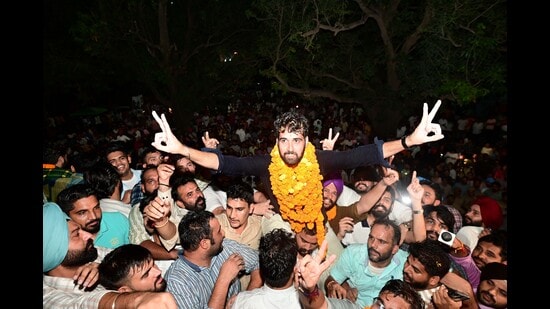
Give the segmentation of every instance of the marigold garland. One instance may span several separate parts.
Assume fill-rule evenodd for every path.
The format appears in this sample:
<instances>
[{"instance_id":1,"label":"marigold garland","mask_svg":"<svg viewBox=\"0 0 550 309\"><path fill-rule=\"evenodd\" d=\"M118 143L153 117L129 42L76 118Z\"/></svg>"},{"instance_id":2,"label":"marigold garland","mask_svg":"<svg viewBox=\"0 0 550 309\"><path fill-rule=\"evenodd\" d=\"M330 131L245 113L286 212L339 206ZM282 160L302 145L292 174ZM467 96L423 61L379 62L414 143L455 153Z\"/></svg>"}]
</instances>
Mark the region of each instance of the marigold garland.
<instances>
[{"instance_id":1,"label":"marigold garland","mask_svg":"<svg viewBox=\"0 0 550 309\"><path fill-rule=\"evenodd\" d=\"M305 148L304 155L299 164L294 167L289 167L282 159L276 145L271 152L271 164L269 165L270 179L273 193L277 198L282 218L290 223L292 229L295 233L299 233L307 223L308 228L312 228L316 225L318 244L320 245L325 238L324 217L322 210L323 201L322 190L322 179L318 162L315 153L315 148L312 143L307 143Z\"/></svg>"}]
</instances>

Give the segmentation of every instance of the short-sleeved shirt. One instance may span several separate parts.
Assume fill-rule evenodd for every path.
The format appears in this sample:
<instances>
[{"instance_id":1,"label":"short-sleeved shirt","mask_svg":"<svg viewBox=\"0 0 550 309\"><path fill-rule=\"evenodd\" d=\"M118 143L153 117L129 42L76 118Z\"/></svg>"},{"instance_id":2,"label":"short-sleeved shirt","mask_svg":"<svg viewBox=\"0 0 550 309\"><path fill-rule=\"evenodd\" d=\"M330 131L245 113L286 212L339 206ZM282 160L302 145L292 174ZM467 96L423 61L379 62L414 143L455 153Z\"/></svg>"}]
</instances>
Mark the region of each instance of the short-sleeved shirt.
<instances>
[{"instance_id":1,"label":"short-sleeved shirt","mask_svg":"<svg viewBox=\"0 0 550 309\"><path fill-rule=\"evenodd\" d=\"M331 269L330 274L337 282L341 284L347 279L350 286L357 288L358 292L356 303L363 307L372 305L374 298L377 297L380 291L387 281L391 279L403 279L403 270L405 262L408 256L408 252L400 249L392 258L390 264L384 269L382 273L378 275L374 274L369 270L368 244L352 244L343 251L335 265Z\"/></svg>"},{"instance_id":2,"label":"short-sleeved shirt","mask_svg":"<svg viewBox=\"0 0 550 309\"><path fill-rule=\"evenodd\" d=\"M100 226L100 230L96 236L94 243L97 246L114 249L122 245L130 243L129 236L129 221L127 217L122 214L118 212L102 212L102 217Z\"/></svg>"},{"instance_id":3,"label":"short-sleeved shirt","mask_svg":"<svg viewBox=\"0 0 550 309\"><path fill-rule=\"evenodd\" d=\"M231 307L233 309L254 309L259 308L284 309L301 308L298 291L296 289L293 285L285 289L280 289L276 290L271 288L264 284L262 287L249 291L240 292L237 296L234 303Z\"/></svg>"},{"instance_id":4,"label":"short-sleeved shirt","mask_svg":"<svg viewBox=\"0 0 550 309\"><path fill-rule=\"evenodd\" d=\"M179 308L183 308L208 309L208 304L216 283L221 267L231 254L237 253L244 257L246 274L254 270L259 269L259 259L258 252L248 246L226 238L223 239L223 250L211 260L210 267L202 267L194 264L181 255L170 266L165 275L165 279L167 283L166 291L172 293L175 298ZM240 291L240 280L234 280L229 287L227 300Z\"/></svg>"}]
</instances>

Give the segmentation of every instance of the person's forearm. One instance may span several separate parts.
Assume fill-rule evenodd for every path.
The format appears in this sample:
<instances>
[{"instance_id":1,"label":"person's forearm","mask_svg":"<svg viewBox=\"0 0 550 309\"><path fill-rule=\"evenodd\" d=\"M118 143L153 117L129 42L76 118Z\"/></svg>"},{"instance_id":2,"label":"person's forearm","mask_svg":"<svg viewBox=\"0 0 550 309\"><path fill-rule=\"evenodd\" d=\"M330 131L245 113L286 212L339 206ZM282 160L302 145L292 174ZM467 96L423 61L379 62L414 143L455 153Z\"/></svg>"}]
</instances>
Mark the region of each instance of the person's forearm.
<instances>
[{"instance_id":1,"label":"person's forearm","mask_svg":"<svg viewBox=\"0 0 550 309\"><path fill-rule=\"evenodd\" d=\"M371 190L361 196L357 206L357 210L359 215L366 213L373 207L380 198L386 189L387 185L383 181L379 181Z\"/></svg>"},{"instance_id":2,"label":"person's forearm","mask_svg":"<svg viewBox=\"0 0 550 309\"><path fill-rule=\"evenodd\" d=\"M231 282L231 281L222 280L219 276L216 282L210 298L208 302L208 308L217 309L224 309L227 296Z\"/></svg>"},{"instance_id":3,"label":"person's forearm","mask_svg":"<svg viewBox=\"0 0 550 309\"><path fill-rule=\"evenodd\" d=\"M412 233L415 241L420 242L426 239L427 235L426 234L426 230L424 217L422 205L420 200L418 201L412 201Z\"/></svg>"},{"instance_id":4,"label":"person's forearm","mask_svg":"<svg viewBox=\"0 0 550 309\"><path fill-rule=\"evenodd\" d=\"M312 291L306 291L304 290L299 292L299 300L301 305L303 309L324 309L328 307L327 301L324 293L316 286Z\"/></svg>"},{"instance_id":5,"label":"person's forearm","mask_svg":"<svg viewBox=\"0 0 550 309\"><path fill-rule=\"evenodd\" d=\"M158 234L161 239L168 240L172 239L175 237L173 236L177 234L177 228L175 224L171 221L170 221L168 217L164 217L166 218L162 221L153 225ZM172 248L166 248L169 250ZM168 221L163 221L166 220Z\"/></svg>"},{"instance_id":6,"label":"person's forearm","mask_svg":"<svg viewBox=\"0 0 550 309\"><path fill-rule=\"evenodd\" d=\"M250 291L256 288L260 288L263 284L263 282L259 269L255 269L257 270L253 270L250 275L250 281L248 286L246 290Z\"/></svg>"},{"instance_id":7,"label":"person's forearm","mask_svg":"<svg viewBox=\"0 0 550 309\"><path fill-rule=\"evenodd\" d=\"M387 158L404 150L405 149L402 144L401 139L398 140L396 140L383 143L382 148L383 158ZM413 146L414 146L410 140L410 136L406 136L405 140L406 144L409 148Z\"/></svg>"},{"instance_id":8,"label":"person's forearm","mask_svg":"<svg viewBox=\"0 0 550 309\"><path fill-rule=\"evenodd\" d=\"M179 153L187 157L192 161L197 164L210 169L214 170L218 170L219 164L218 157L216 153L203 151L192 148L187 146L183 146L181 151Z\"/></svg>"}]
</instances>

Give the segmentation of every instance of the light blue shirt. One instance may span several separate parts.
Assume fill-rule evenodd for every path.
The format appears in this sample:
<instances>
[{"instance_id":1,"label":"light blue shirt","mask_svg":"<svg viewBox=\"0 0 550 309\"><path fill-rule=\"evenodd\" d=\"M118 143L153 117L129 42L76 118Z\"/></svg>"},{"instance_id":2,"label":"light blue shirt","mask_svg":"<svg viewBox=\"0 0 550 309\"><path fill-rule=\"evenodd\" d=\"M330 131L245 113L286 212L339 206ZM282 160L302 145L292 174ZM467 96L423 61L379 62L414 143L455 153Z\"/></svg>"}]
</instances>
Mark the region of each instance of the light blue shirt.
<instances>
[{"instance_id":1,"label":"light blue shirt","mask_svg":"<svg viewBox=\"0 0 550 309\"><path fill-rule=\"evenodd\" d=\"M102 212L102 217L100 225L100 230L97 235L95 239L94 243L96 247L102 247L114 249L122 245L130 243L129 234L130 227L128 218L120 212L106 212Z\"/></svg>"},{"instance_id":2,"label":"light blue shirt","mask_svg":"<svg viewBox=\"0 0 550 309\"><path fill-rule=\"evenodd\" d=\"M337 282L341 284L347 279L350 286L357 288L358 292L358 296L356 302L361 308L372 305L374 297L377 297L380 291L387 281L391 279L403 279L403 273L404 265L409 254L405 251L400 249L392 258L391 262L383 271L380 275L373 274L368 267L369 260L368 255L368 244L352 244L344 249L336 263L331 269L330 274Z\"/></svg>"}]
</instances>

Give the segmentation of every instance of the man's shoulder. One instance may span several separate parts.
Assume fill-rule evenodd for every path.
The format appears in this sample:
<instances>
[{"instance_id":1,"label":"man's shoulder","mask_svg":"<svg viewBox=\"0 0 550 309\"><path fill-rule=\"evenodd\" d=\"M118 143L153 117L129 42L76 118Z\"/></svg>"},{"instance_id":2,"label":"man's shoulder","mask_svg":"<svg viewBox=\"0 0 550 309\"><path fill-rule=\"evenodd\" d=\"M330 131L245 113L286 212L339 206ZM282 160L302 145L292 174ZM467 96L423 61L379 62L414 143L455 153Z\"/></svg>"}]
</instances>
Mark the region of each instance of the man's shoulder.
<instances>
[{"instance_id":1,"label":"man's shoulder","mask_svg":"<svg viewBox=\"0 0 550 309\"><path fill-rule=\"evenodd\" d=\"M106 212L102 212L102 219L106 221L107 222L120 222L122 221L127 222L130 220L125 215L119 212L110 212L104 211Z\"/></svg>"}]
</instances>

